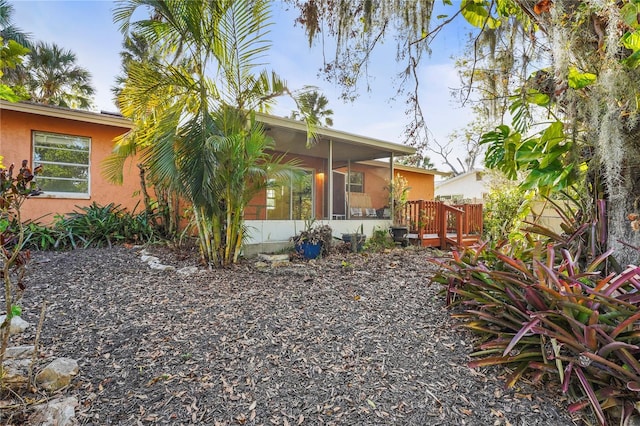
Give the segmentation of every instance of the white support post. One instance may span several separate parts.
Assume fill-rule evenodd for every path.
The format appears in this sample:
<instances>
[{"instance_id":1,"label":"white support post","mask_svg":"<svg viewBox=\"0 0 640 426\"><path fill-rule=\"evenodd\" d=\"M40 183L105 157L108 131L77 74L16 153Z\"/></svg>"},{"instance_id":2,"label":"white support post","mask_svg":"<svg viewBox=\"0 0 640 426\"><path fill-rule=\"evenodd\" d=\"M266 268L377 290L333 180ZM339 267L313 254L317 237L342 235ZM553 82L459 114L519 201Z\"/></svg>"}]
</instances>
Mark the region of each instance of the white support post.
<instances>
[{"instance_id":1,"label":"white support post","mask_svg":"<svg viewBox=\"0 0 640 426\"><path fill-rule=\"evenodd\" d=\"M333 184L333 142L330 138L329 142L328 175L328 192L327 196L328 216L329 220L333 219L333 189L334 191Z\"/></svg>"},{"instance_id":2,"label":"white support post","mask_svg":"<svg viewBox=\"0 0 640 426\"><path fill-rule=\"evenodd\" d=\"M346 184L347 190L347 206L346 217L347 219L351 219L351 187L350 183L351 169L351 160L349 159L347 163L347 176L346 180L347 186Z\"/></svg>"},{"instance_id":3,"label":"white support post","mask_svg":"<svg viewBox=\"0 0 640 426\"><path fill-rule=\"evenodd\" d=\"M391 219L393 220L395 219L394 214L395 208L394 203L394 199L392 195L393 194L393 190L394 168L394 156L392 151L390 154L390 185L391 191L389 199L390 199L390 205Z\"/></svg>"}]
</instances>

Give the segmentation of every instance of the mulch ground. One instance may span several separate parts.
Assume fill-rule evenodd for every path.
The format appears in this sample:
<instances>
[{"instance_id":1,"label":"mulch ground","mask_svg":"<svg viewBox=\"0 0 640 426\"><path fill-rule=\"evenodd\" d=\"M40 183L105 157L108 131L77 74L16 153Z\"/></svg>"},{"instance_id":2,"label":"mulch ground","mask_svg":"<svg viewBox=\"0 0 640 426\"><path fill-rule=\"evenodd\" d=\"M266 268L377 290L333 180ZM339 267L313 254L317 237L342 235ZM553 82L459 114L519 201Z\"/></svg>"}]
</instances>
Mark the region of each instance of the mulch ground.
<instances>
[{"instance_id":1,"label":"mulch ground","mask_svg":"<svg viewBox=\"0 0 640 426\"><path fill-rule=\"evenodd\" d=\"M81 369L70 385L59 393L80 399L76 414L79 424L94 425L187 424L226 425L574 425L559 390L524 383L505 391L499 370L471 370L466 366L472 347L472 336L454 326L437 287L428 284L435 267L428 262L431 251L400 249L382 255L334 254L320 260L261 270L248 261L226 269L200 272L186 277L174 272L153 271L140 260L139 250L119 247L58 253L35 253L27 278L28 289L23 300L23 318L35 325L42 302L47 301L46 318L42 332L40 366L57 356L76 358ZM197 265L197 255L155 248L163 263L178 266ZM30 411L27 403L22 409L0 410L1 424L20 424ZM5 394L19 405L28 400ZM33 342L33 327L22 339Z\"/></svg>"}]
</instances>

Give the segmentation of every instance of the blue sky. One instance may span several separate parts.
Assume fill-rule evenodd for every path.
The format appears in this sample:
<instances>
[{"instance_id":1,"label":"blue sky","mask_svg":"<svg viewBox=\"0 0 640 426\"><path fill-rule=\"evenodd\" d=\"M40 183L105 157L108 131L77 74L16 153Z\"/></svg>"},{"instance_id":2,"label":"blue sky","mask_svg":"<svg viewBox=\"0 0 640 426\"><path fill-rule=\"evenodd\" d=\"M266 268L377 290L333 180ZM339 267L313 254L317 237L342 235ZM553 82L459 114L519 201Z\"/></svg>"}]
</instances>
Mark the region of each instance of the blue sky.
<instances>
[{"instance_id":1,"label":"blue sky","mask_svg":"<svg viewBox=\"0 0 640 426\"><path fill-rule=\"evenodd\" d=\"M340 90L316 75L322 66L322 51L318 43L310 50L304 30L293 25L295 14L286 10L286 5L275 1L273 9L274 24L271 28L272 47L269 57L269 67L285 79L292 90L308 85L318 86L329 101L329 106L334 112L334 129L399 143L403 141L403 130L408 120L404 98L392 99L397 92L392 81L401 67L395 61L395 45L391 39L375 55L371 64L371 93L361 89L359 98L354 103L343 103L339 98ZM9 0L14 8L13 22L25 32L31 33L32 39L53 42L77 54L79 64L90 71L96 92L95 110L116 111L110 91L116 75L120 72L120 56L122 36L112 19L113 1L91 0L69 1L47 0ZM468 30L461 25L455 25L438 35L431 57L420 70L422 106L430 131L439 142L444 143L452 131L462 129L470 119L470 113L456 105L450 96L450 90L460 85L451 57L460 53L464 46L464 39ZM288 116L293 108L293 103L282 99L274 111L275 115ZM432 154L432 159L439 167L442 163Z\"/></svg>"}]
</instances>

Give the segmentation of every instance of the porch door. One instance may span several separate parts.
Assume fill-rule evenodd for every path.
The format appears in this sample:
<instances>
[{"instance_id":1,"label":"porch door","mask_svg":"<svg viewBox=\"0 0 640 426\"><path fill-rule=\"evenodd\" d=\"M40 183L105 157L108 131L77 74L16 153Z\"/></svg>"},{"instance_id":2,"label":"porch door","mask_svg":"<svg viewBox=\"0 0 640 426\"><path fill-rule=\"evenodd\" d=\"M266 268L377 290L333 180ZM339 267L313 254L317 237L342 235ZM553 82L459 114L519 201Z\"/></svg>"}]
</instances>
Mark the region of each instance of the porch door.
<instances>
[{"instance_id":1,"label":"porch door","mask_svg":"<svg viewBox=\"0 0 640 426\"><path fill-rule=\"evenodd\" d=\"M333 171L333 210L331 218L340 218L344 219L346 216L346 177L344 173Z\"/></svg>"}]
</instances>

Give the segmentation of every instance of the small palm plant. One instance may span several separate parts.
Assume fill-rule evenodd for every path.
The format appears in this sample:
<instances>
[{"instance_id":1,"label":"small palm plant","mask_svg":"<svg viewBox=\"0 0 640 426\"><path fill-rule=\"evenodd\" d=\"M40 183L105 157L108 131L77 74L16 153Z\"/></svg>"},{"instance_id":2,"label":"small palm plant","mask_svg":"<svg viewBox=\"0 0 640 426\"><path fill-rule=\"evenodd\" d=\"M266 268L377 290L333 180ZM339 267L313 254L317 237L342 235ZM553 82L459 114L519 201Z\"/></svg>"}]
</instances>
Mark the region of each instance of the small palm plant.
<instances>
[{"instance_id":1,"label":"small palm plant","mask_svg":"<svg viewBox=\"0 0 640 426\"><path fill-rule=\"evenodd\" d=\"M411 189L406 178L397 173L389 184L385 187L389 192L389 197L390 205L393 205L393 217L394 225L406 225L405 209L408 199L409 190Z\"/></svg>"},{"instance_id":2,"label":"small palm plant","mask_svg":"<svg viewBox=\"0 0 640 426\"><path fill-rule=\"evenodd\" d=\"M133 155L140 155L152 181L160 183L191 203L203 262L214 267L237 262L245 236L244 209L252 197L264 188L271 179L284 177L295 169L295 164L283 161L283 157L272 157L265 154L274 146L255 119L255 111L265 112L275 97L288 92L284 81L274 73L260 68L270 46L266 38L270 17L268 0L207 2L184 0L161 2L146 0L128 0L118 3L113 16L126 37L135 34L154 46L154 53L146 60L127 62L125 80L118 96L118 102L124 115L134 120L137 128L118 142L116 149L105 170L115 181L121 176L124 159ZM152 12L147 19L135 19L145 6Z\"/></svg>"}]
</instances>

